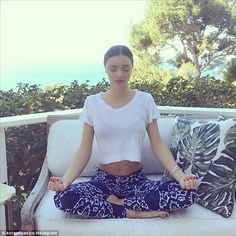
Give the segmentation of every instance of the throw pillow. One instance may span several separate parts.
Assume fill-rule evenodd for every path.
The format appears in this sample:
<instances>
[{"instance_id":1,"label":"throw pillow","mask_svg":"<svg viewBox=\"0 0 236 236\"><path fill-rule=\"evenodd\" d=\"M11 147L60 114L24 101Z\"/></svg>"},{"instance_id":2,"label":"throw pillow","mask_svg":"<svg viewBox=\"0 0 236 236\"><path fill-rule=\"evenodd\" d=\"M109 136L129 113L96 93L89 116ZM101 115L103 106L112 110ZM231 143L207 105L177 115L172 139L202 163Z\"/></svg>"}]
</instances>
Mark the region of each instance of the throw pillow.
<instances>
[{"instance_id":1,"label":"throw pillow","mask_svg":"<svg viewBox=\"0 0 236 236\"><path fill-rule=\"evenodd\" d=\"M205 207L224 217L228 217L232 214L235 198L236 172L236 119L225 119L221 117L218 120L206 121L193 120L186 117L176 117L174 124L173 134L173 138L170 149L178 164L186 174L195 174L197 178L198 184L197 190L199 195L198 203L204 207ZM166 172L164 178L168 177Z\"/></svg>"}]
</instances>

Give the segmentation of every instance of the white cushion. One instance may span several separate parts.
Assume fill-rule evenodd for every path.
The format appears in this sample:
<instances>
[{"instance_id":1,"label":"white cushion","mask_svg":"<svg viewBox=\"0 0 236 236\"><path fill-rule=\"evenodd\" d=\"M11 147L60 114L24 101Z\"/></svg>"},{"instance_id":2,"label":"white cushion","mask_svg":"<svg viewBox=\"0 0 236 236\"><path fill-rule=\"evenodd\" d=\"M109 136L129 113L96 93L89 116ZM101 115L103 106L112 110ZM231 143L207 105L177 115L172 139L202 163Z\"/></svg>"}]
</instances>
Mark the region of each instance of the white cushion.
<instances>
[{"instance_id":1,"label":"white cushion","mask_svg":"<svg viewBox=\"0 0 236 236\"><path fill-rule=\"evenodd\" d=\"M181 210L171 214L170 217L163 219L158 218L148 219L130 219L126 218L122 219L82 219L74 215L66 213L57 209L54 204L53 199L55 192L47 191L39 205L35 213L35 221L37 230L58 230L60 236L76 236L80 235L85 236L101 236L105 235L120 236L145 236L143 235L151 236L202 236L200 235L209 236L231 236L236 235L235 231L236 217L236 206L230 218L227 219L220 216L211 211L204 208L200 205L196 204L186 209ZM75 181L87 181L89 178L80 178ZM148 176L149 178L154 179L160 178L160 176Z\"/></svg>"},{"instance_id":2,"label":"white cushion","mask_svg":"<svg viewBox=\"0 0 236 236\"><path fill-rule=\"evenodd\" d=\"M72 120L60 120L54 123L51 127L49 132L47 150L47 156L48 166L50 171L53 176L63 176L65 172L69 166L70 162L79 146L81 139L82 135L83 123L76 119ZM163 172L163 167L153 154L148 137L146 135L142 149L142 162L144 169L145 174L159 174ZM158 120L159 131L165 143L169 146L171 141L171 137L174 118L162 118ZM97 152L97 146L96 139L94 139L93 149L91 159L82 173L81 176L91 176L95 174L96 167L99 162Z\"/></svg>"}]
</instances>

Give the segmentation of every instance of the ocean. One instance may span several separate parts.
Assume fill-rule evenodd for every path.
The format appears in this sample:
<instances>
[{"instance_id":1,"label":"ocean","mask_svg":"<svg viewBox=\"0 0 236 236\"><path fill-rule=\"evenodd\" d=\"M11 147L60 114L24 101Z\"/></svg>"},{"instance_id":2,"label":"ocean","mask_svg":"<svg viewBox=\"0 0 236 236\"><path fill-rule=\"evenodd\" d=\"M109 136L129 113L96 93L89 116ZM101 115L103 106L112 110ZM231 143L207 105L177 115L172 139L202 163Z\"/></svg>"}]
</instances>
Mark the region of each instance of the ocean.
<instances>
[{"instance_id":1,"label":"ocean","mask_svg":"<svg viewBox=\"0 0 236 236\"><path fill-rule=\"evenodd\" d=\"M16 90L18 83L27 83L30 85L38 84L41 88L45 88L48 85L54 85L61 84L70 85L75 79L81 84L86 82L91 85L95 85L99 82L102 82L104 78L107 80L107 76L105 72L104 67L102 63L86 63L88 64L70 65L45 65L31 66L27 66L16 68L7 73L1 73L0 84L0 90L7 91L11 89ZM206 71L202 73L203 77L208 75L218 79L223 77L223 74L216 67L216 70ZM162 67L176 72L176 68L167 64L163 64Z\"/></svg>"},{"instance_id":2,"label":"ocean","mask_svg":"<svg viewBox=\"0 0 236 236\"><path fill-rule=\"evenodd\" d=\"M0 82L0 90L7 91L11 89L16 90L18 83L27 83L30 85L36 84L43 88L48 85L58 84L62 84L69 85L76 79L79 83L84 83L87 81L88 84L93 85L97 84L98 82L102 82L103 78L107 78L104 68L103 64L87 63L89 64L73 65L74 66L62 65L55 66L49 65L43 65L23 67L16 68L10 72L1 75Z\"/></svg>"}]
</instances>

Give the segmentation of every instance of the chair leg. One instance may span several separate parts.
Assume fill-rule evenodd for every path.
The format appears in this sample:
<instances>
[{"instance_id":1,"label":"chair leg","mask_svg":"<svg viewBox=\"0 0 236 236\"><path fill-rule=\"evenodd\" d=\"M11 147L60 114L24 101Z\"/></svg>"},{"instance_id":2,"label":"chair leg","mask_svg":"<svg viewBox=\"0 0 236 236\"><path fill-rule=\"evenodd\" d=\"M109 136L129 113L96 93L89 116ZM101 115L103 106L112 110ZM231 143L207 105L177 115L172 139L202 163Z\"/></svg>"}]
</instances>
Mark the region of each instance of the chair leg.
<instances>
[{"instance_id":1,"label":"chair leg","mask_svg":"<svg viewBox=\"0 0 236 236\"><path fill-rule=\"evenodd\" d=\"M13 211L12 202L12 201L10 200L11 201L6 201L5 205L6 219L6 229L7 231L11 231L11 233L14 229Z\"/></svg>"}]
</instances>

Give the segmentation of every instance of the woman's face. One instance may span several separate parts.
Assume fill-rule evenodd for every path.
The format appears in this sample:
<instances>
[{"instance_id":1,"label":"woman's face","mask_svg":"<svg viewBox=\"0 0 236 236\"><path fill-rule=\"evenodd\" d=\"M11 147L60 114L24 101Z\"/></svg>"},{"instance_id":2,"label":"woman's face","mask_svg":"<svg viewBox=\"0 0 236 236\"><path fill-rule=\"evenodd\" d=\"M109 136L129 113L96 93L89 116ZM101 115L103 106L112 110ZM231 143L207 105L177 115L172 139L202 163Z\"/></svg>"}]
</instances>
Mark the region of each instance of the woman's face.
<instances>
[{"instance_id":1,"label":"woman's face","mask_svg":"<svg viewBox=\"0 0 236 236\"><path fill-rule=\"evenodd\" d=\"M131 75L132 71L132 63L128 56L121 55L117 55L119 56L114 56L108 59L105 66L105 70L108 75L111 85L119 85L119 86L123 85L127 85Z\"/></svg>"}]
</instances>

